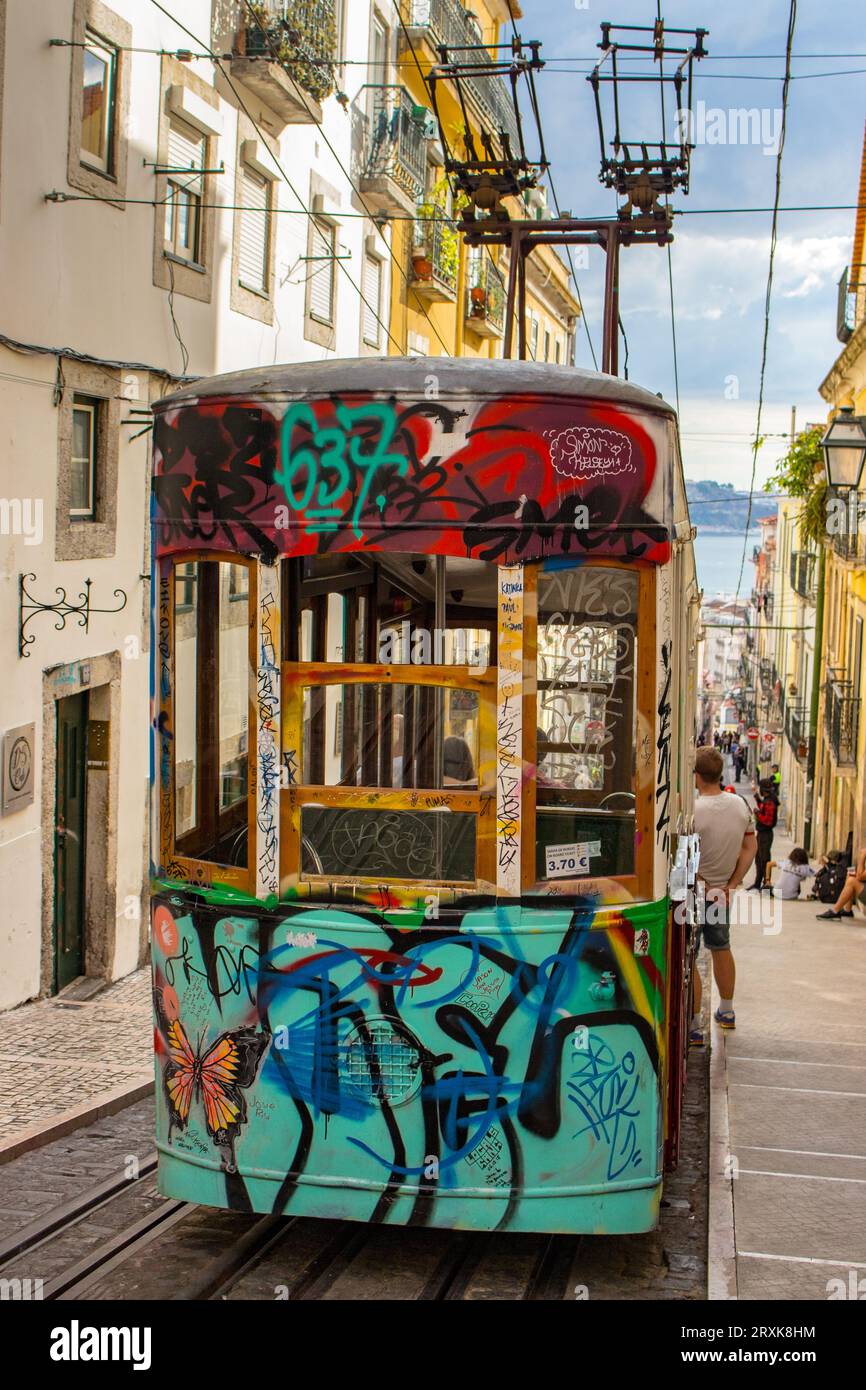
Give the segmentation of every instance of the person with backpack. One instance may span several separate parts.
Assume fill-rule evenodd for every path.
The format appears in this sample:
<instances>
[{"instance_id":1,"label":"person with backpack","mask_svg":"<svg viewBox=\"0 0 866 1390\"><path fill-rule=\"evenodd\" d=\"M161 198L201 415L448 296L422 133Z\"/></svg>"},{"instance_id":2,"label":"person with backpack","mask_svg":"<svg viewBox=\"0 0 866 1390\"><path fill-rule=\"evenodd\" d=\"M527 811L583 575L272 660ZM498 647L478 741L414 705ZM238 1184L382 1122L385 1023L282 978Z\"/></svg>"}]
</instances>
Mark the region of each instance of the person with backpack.
<instances>
[{"instance_id":1,"label":"person with backpack","mask_svg":"<svg viewBox=\"0 0 866 1390\"><path fill-rule=\"evenodd\" d=\"M847 869L845 880L838 897L830 908L816 916L822 920L838 920L844 917L854 917L853 904L866 887L866 845L859 853L856 868Z\"/></svg>"},{"instance_id":2,"label":"person with backpack","mask_svg":"<svg viewBox=\"0 0 866 1390\"><path fill-rule=\"evenodd\" d=\"M749 891L761 891L765 885L769 887L769 880L766 871L770 861L774 830L778 820L778 801L773 794L773 785L770 779L762 779L755 803L755 816L757 839L757 852L755 860L755 881L749 887Z\"/></svg>"}]
</instances>

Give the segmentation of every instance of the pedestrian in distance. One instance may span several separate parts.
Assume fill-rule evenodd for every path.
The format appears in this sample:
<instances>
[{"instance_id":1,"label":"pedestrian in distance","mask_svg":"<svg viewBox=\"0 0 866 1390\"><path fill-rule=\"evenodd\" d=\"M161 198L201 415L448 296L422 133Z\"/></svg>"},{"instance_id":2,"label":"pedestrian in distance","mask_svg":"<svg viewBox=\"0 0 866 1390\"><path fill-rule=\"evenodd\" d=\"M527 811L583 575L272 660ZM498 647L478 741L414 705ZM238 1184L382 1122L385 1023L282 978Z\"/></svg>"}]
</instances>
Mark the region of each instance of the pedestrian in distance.
<instances>
[{"instance_id":1,"label":"pedestrian in distance","mask_svg":"<svg viewBox=\"0 0 866 1390\"><path fill-rule=\"evenodd\" d=\"M722 790L719 782L724 761L718 749L697 749L694 766L695 785L699 794L694 811L694 826L700 838L699 877L704 885L706 896L704 919L698 926L698 946L703 939L711 953L714 977L721 996L715 1019L723 1029L735 1028L733 1001L735 984L735 962L730 946L730 896L740 885L756 854L756 842L751 813L743 797ZM694 972L694 1011L689 1034L690 1045L699 1046L705 1041L700 1027L701 985L699 974Z\"/></svg>"},{"instance_id":2,"label":"pedestrian in distance","mask_svg":"<svg viewBox=\"0 0 866 1390\"><path fill-rule=\"evenodd\" d=\"M860 851L856 867L848 869L844 886L836 902L827 910L817 915L820 920L838 920L842 918L854 916L853 907L854 903L866 887L866 846Z\"/></svg>"},{"instance_id":3,"label":"pedestrian in distance","mask_svg":"<svg viewBox=\"0 0 866 1390\"><path fill-rule=\"evenodd\" d=\"M767 778L762 780L757 791L755 803L755 819L757 835L757 851L755 861L755 880L749 887L749 891L761 891L764 886L769 886L769 881L766 876L767 867L770 861L774 832L778 819L778 801L773 794L773 783Z\"/></svg>"}]
</instances>

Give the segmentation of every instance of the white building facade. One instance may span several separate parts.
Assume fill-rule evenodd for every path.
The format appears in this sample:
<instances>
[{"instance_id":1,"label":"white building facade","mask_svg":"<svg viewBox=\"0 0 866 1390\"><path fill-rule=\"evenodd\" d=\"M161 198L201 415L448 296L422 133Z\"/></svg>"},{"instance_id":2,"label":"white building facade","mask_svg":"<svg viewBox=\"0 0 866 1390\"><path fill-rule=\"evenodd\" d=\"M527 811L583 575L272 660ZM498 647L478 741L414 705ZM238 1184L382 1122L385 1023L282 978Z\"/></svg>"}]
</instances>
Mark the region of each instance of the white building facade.
<instances>
[{"instance_id":1,"label":"white building facade","mask_svg":"<svg viewBox=\"0 0 866 1390\"><path fill-rule=\"evenodd\" d=\"M261 24L243 0L41 0L37 5L0 0L0 429L0 532L3 794L0 821L1 1009L61 989L82 976L112 980L137 967L147 950L150 586L150 405L184 378L276 362L386 352L391 259L386 221L373 222L355 190L373 136L361 120L371 76L362 59L373 51L376 15L372 0L283 0Z\"/></svg>"}]
</instances>

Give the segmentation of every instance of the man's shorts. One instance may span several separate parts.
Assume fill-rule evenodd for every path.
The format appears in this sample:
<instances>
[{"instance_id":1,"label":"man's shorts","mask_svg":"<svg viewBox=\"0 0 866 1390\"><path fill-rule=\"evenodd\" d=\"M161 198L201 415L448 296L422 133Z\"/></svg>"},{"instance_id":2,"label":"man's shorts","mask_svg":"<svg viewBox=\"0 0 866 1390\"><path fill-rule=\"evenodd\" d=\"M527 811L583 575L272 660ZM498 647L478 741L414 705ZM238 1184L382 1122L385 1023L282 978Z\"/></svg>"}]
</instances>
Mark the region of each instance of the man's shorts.
<instances>
[{"instance_id":1,"label":"man's shorts","mask_svg":"<svg viewBox=\"0 0 866 1390\"><path fill-rule=\"evenodd\" d=\"M704 910L704 920L698 924L697 949L699 950L703 941L710 951L730 949L730 908L728 903L719 891L719 896L712 888L707 888Z\"/></svg>"}]
</instances>

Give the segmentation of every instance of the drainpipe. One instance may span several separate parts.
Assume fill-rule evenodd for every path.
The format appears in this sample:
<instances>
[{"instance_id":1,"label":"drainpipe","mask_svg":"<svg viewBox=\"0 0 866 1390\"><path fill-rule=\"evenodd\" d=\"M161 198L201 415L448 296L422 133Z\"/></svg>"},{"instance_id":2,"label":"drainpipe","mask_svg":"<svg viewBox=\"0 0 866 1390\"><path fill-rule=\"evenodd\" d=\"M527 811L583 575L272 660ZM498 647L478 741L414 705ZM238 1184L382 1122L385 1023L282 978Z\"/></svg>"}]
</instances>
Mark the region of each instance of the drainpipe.
<instances>
[{"instance_id":1,"label":"drainpipe","mask_svg":"<svg viewBox=\"0 0 866 1390\"><path fill-rule=\"evenodd\" d=\"M821 545L819 554L818 577L816 605L814 657L809 725L809 738L806 783L806 799L804 825L804 849L811 854L813 839L813 813L816 801L815 776L818 716L821 684L824 617L826 555L825 547Z\"/></svg>"}]
</instances>

